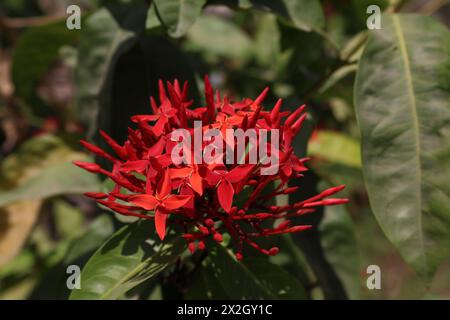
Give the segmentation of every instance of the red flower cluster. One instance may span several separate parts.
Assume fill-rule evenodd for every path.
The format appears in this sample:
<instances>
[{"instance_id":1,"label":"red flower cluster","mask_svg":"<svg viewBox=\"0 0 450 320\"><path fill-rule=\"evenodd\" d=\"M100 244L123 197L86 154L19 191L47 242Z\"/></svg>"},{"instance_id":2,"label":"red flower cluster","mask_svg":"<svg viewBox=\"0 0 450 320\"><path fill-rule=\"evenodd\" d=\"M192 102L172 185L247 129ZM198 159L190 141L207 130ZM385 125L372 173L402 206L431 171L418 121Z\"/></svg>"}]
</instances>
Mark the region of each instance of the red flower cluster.
<instances>
[{"instance_id":1,"label":"red flower cluster","mask_svg":"<svg viewBox=\"0 0 450 320\"><path fill-rule=\"evenodd\" d=\"M243 245L246 244L267 255L275 255L278 251L277 247L266 249L257 244L254 239L279 234L299 232L310 227L306 225L291 226L290 218L314 211L317 206L347 203L347 199L323 199L342 190L344 186L334 187L304 201L282 206L268 204L269 200L281 194L290 194L297 191L298 187L288 187L289 179L301 177L307 169L304 165L306 158L300 159L294 154L291 144L306 117L303 105L293 112L281 112L281 99L277 102L271 111L263 111L262 102L268 91L268 87L255 100L247 99L233 103L226 96L222 98L217 91L215 96L209 81L205 76L205 89L206 107L191 109L192 101L188 100L187 83L181 87L177 80L167 84L167 89L159 82L159 104L151 97L152 115L138 115L131 118L137 125L137 130L129 129L128 138L122 146L104 132L99 132L117 156L115 156L85 141L80 141L86 149L112 163L112 170L108 171L96 164L76 161L76 165L91 172L104 174L115 182L115 188L108 193L87 193L86 195L120 214L154 220L157 233L162 240L165 236L167 222L180 227L191 252L205 249L205 239L210 236L217 242L221 242L223 232L228 232L235 244L237 260L242 259ZM262 163L250 164L248 160L240 164L211 164L199 163L175 164L170 154L179 141L174 141L171 134L176 129L182 128L194 133L194 120L201 120L203 124L202 130L217 128L224 134L226 129L254 129L258 134L262 130L278 129L280 137L278 171L273 175L261 175ZM203 148L209 143L203 141ZM275 226L275 220L281 222ZM225 148L231 147L225 143Z\"/></svg>"}]
</instances>

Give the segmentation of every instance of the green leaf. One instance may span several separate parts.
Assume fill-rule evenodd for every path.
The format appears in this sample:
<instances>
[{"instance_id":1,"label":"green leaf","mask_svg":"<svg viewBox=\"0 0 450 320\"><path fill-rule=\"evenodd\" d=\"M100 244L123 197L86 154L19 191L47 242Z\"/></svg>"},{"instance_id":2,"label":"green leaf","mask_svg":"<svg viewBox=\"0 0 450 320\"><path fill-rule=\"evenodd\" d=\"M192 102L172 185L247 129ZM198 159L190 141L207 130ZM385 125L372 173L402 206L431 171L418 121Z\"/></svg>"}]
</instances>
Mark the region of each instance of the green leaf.
<instances>
[{"instance_id":1,"label":"green leaf","mask_svg":"<svg viewBox=\"0 0 450 320\"><path fill-rule=\"evenodd\" d=\"M238 26L221 18L209 16L201 16L196 22L187 34L189 42L187 44L188 47L197 51L202 51L210 55L231 58L247 59L251 56L252 48L252 42L248 35L241 30Z\"/></svg>"},{"instance_id":2,"label":"green leaf","mask_svg":"<svg viewBox=\"0 0 450 320\"><path fill-rule=\"evenodd\" d=\"M310 141L308 148L308 155L331 162L358 168L361 167L361 159L359 142L356 140L342 133L332 131L322 130L317 132L315 136Z\"/></svg>"},{"instance_id":3,"label":"green leaf","mask_svg":"<svg viewBox=\"0 0 450 320\"><path fill-rule=\"evenodd\" d=\"M101 102L97 121L99 128L105 131L120 143L128 135L128 126L124 122L131 124L130 117L137 114L146 114L150 112L149 97L153 95L158 101L158 80L171 81L177 79L182 83L187 80L189 87L189 97L198 103L198 92L193 71L187 57L177 46L165 37L151 34L142 34L135 45L121 55L114 68L110 89L104 92L107 98ZM109 148L103 140L99 139L97 145L101 146L108 150Z\"/></svg>"},{"instance_id":4,"label":"green leaf","mask_svg":"<svg viewBox=\"0 0 450 320\"><path fill-rule=\"evenodd\" d=\"M108 214L103 214L95 219L84 232L77 236L73 242L70 245L68 249L64 258L64 263L69 264L78 259L84 255L98 248L102 242L106 240L114 231L114 228L112 220Z\"/></svg>"},{"instance_id":5,"label":"green leaf","mask_svg":"<svg viewBox=\"0 0 450 320\"><path fill-rule=\"evenodd\" d=\"M254 53L256 59L261 66L268 67L275 67L279 64L272 65L280 59L281 50L280 47L280 31L279 33L276 16L267 14L261 16L258 22L257 32L255 36ZM269 42L272 45L268 45Z\"/></svg>"},{"instance_id":6,"label":"green leaf","mask_svg":"<svg viewBox=\"0 0 450 320\"><path fill-rule=\"evenodd\" d=\"M285 7L289 17L292 21L295 26L302 30L307 31L317 30L323 28L325 24L325 20L321 5L319 1L315 0L282 0Z\"/></svg>"},{"instance_id":7,"label":"green leaf","mask_svg":"<svg viewBox=\"0 0 450 320\"><path fill-rule=\"evenodd\" d=\"M3 265L0 271L0 279L3 279L9 276L24 276L28 274L33 268L36 262L36 258L32 251L28 249L23 249L20 254L11 261L5 265ZM0 290L3 288L0 286Z\"/></svg>"},{"instance_id":8,"label":"green leaf","mask_svg":"<svg viewBox=\"0 0 450 320\"><path fill-rule=\"evenodd\" d=\"M309 32L309 31L322 29L325 25L325 17L319 0L282 0L278 1L268 0L239 0L237 4L239 8L244 9L257 8L266 11L270 11L278 15L291 21L294 26L301 30ZM230 5L235 4L236 1L225 1L222 2Z\"/></svg>"},{"instance_id":9,"label":"green leaf","mask_svg":"<svg viewBox=\"0 0 450 320\"><path fill-rule=\"evenodd\" d=\"M89 17L82 30L80 39L79 58L79 63L76 70L77 98L77 105L81 120L86 126L88 130L87 134L90 138L100 138L96 134L98 127L120 142L127 136L127 126L123 124L124 119L129 119L132 115L147 113L151 110L149 106L149 97L153 95L156 99L158 95L158 79L172 81L176 78L182 82L187 80L190 85L190 96L198 102L198 94L194 77L189 61L176 45L164 37L159 36L154 33L144 33L148 9L148 5L142 4L125 5L121 11L101 9ZM107 148L105 141L98 139L97 145Z\"/></svg>"},{"instance_id":10,"label":"green leaf","mask_svg":"<svg viewBox=\"0 0 450 320\"><path fill-rule=\"evenodd\" d=\"M291 300L306 299L306 293L305 289L301 283L282 268L274 264L263 258L258 259L249 259L243 263L265 288L267 288L277 299Z\"/></svg>"},{"instance_id":11,"label":"green leaf","mask_svg":"<svg viewBox=\"0 0 450 320\"><path fill-rule=\"evenodd\" d=\"M0 185L2 189L7 189L16 186L37 173L42 169L69 157L74 155L74 151L58 137L50 134L43 134L31 138L22 143L18 149L3 160L0 165L1 182ZM84 154L78 153L79 156L85 157Z\"/></svg>"},{"instance_id":12,"label":"green leaf","mask_svg":"<svg viewBox=\"0 0 450 320\"><path fill-rule=\"evenodd\" d=\"M225 291L219 281L214 275L214 271L209 263L205 265L201 266L195 275L192 286L189 289L185 297L186 299L195 300L204 300L208 299L219 300L225 300L230 298Z\"/></svg>"},{"instance_id":13,"label":"green leaf","mask_svg":"<svg viewBox=\"0 0 450 320\"><path fill-rule=\"evenodd\" d=\"M239 262L222 246L216 245L210 254L210 259L215 278L219 283L230 299L304 299L306 296L305 288L299 282L280 267L270 263L267 259L255 259Z\"/></svg>"},{"instance_id":14,"label":"green leaf","mask_svg":"<svg viewBox=\"0 0 450 320\"><path fill-rule=\"evenodd\" d=\"M319 228L321 233L321 242L326 258L333 267L345 288L350 299L358 299L360 287L360 268L358 252L354 230L354 226L345 206L330 206L325 208L325 212Z\"/></svg>"},{"instance_id":15,"label":"green leaf","mask_svg":"<svg viewBox=\"0 0 450 320\"><path fill-rule=\"evenodd\" d=\"M148 11L146 20L145 27L146 30L150 30L155 29L161 26L161 22L159 21L154 3L153 2L150 6Z\"/></svg>"},{"instance_id":16,"label":"green leaf","mask_svg":"<svg viewBox=\"0 0 450 320\"><path fill-rule=\"evenodd\" d=\"M35 176L26 181L25 183L10 191L0 193L0 207L12 202L23 200L38 199L42 199L63 194L80 194L89 191L99 190L100 184L96 176L82 170L76 167L70 162L62 162L45 169Z\"/></svg>"},{"instance_id":17,"label":"green leaf","mask_svg":"<svg viewBox=\"0 0 450 320\"><path fill-rule=\"evenodd\" d=\"M322 35L315 32L306 32L293 27L289 24L279 21L279 29L281 36L281 48L283 52L289 53L289 60L282 73L290 79L290 84L296 87L296 95L303 97L307 97L320 88L324 82L336 68L340 64L339 53L337 50L331 48L329 44ZM308 50L305 49L304 43L308 43Z\"/></svg>"},{"instance_id":18,"label":"green leaf","mask_svg":"<svg viewBox=\"0 0 450 320\"><path fill-rule=\"evenodd\" d=\"M163 242L147 240L148 236L154 232L153 222L143 221L123 227L117 232L98 249L96 253L92 256L83 269L81 275L81 289L73 291L70 297L72 299L115 299L145 281L154 277L177 259L185 249L185 243L183 239L179 237L172 240L165 240Z\"/></svg>"},{"instance_id":19,"label":"green leaf","mask_svg":"<svg viewBox=\"0 0 450 320\"><path fill-rule=\"evenodd\" d=\"M372 209L385 234L397 248L405 260L413 266L419 275L430 279L441 262L449 255L450 238L450 131L450 37L448 29L429 17L409 15L383 15L382 20L383 30L372 31L360 62L355 87L355 103L362 140L363 168Z\"/></svg>"},{"instance_id":20,"label":"green leaf","mask_svg":"<svg viewBox=\"0 0 450 320\"><path fill-rule=\"evenodd\" d=\"M357 65L355 64L348 64L341 67L334 71L320 88L319 91L320 94L323 94L339 82L345 78L349 75L355 73L357 69Z\"/></svg>"},{"instance_id":21,"label":"green leaf","mask_svg":"<svg viewBox=\"0 0 450 320\"><path fill-rule=\"evenodd\" d=\"M61 199L57 199L52 202L55 225L57 231L59 236L66 238L71 236L82 230L85 216L83 212L77 207L73 206Z\"/></svg>"},{"instance_id":22,"label":"green leaf","mask_svg":"<svg viewBox=\"0 0 450 320\"><path fill-rule=\"evenodd\" d=\"M32 200L38 200L58 195L67 194L78 194L88 191L99 190L100 184L96 176L84 171L72 164L73 160L91 161L84 153L73 151L61 138L48 134L44 134L30 139L21 145L19 149L2 161L0 168L1 181L0 186L0 207L4 206L10 203L23 200L27 201Z\"/></svg>"},{"instance_id":23,"label":"green leaf","mask_svg":"<svg viewBox=\"0 0 450 320\"><path fill-rule=\"evenodd\" d=\"M87 261L89 257L114 231L113 223L111 217L107 214L103 214L95 219L85 230L78 230L77 234L68 239L59 242L57 246L46 259L46 263L48 267L40 277L38 282L30 296L29 299L67 299L71 292L66 285L66 281L68 276L67 271L67 267L73 264L82 267ZM54 260L50 264L48 260ZM62 256L59 252L62 251Z\"/></svg>"},{"instance_id":24,"label":"green leaf","mask_svg":"<svg viewBox=\"0 0 450 320\"><path fill-rule=\"evenodd\" d=\"M111 102L112 79L113 71L121 55L128 50L136 43L138 34L144 30L147 10L145 6L137 5L139 6L131 5L127 9L120 12L114 12L104 8L100 9L87 18L83 25L82 31L80 37L78 63L75 74L75 79L77 86L77 93L76 97L77 105L77 109L80 119L87 127L89 136L93 137L96 127L99 113L103 106L108 106Z\"/></svg>"},{"instance_id":25,"label":"green leaf","mask_svg":"<svg viewBox=\"0 0 450 320\"><path fill-rule=\"evenodd\" d=\"M167 29L170 36L177 38L183 36L200 15L203 7L207 0L155 0L154 3L161 22Z\"/></svg>"}]
</instances>

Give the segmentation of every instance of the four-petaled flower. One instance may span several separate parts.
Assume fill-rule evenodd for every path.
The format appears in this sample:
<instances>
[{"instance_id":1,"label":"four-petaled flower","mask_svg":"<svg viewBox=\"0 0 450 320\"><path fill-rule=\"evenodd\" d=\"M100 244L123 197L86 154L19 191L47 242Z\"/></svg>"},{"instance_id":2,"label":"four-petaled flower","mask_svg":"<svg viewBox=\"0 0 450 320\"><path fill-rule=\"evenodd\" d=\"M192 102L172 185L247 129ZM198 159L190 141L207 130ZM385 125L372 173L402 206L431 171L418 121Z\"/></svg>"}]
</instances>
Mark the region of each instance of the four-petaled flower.
<instances>
[{"instance_id":1,"label":"four-petaled flower","mask_svg":"<svg viewBox=\"0 0 450 320\"><path fill-rule=\"evenodd\" d=\"M164 239L166 231L166 223L167 215L172 211L181 208L193 197L188 195L177 195L171 194L170 180L168 171L166 171L162 182L155 195L143 194L133 195L128 198L128 201L133 204L146 210L154 210L155 224L156 230L160 238Z\"/></svg>"}]
</instances>

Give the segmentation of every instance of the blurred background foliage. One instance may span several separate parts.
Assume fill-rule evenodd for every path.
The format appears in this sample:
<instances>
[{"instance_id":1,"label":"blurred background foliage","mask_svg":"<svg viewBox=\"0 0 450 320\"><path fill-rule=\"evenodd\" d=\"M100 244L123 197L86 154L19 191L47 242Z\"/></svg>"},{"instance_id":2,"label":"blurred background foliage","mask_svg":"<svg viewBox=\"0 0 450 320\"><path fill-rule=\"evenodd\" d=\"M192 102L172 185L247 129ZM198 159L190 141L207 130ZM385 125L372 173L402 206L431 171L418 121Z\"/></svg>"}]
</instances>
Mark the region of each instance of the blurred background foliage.
<instances>
[{"instance_id":1,"label":"blurred background foliage","mask_svg":"<svg viewBox=\"0 0 450 320\"><path fill-rule=\"evenodd\" d=\"M439 172L448 180L449 160L450 43L448 29L450 22L450 1L340 0L127 0L3 0L0 4L0 120L1 124L0 205L0 299L67 299L70 293L66 286L66 267L71 264L84 266L89 259L116 259L118 264L134 265L148 255L145 271L157 266L156 271L144 273L121 284L125 289L102 298L148 299L237 298L259 297L289 299L360 298L375 299L450 298L450 232L449 181L438 180ZM148 96L157 95L157 79L190 81L190 96L200 105L203 74L208 74L214 87L236 99L257 96L266 85L272 88L265 107L270 108L279 96L284 99L284 108L293 109L304 102L308 105L309 121L296 146L296 153L309 155L311 171L299 183L301 189L294 197L303 198L330 185L346 184L345 195L351 199L349 205L329 208L303 219L316 227L299 235L280 237L277 241L282 250L278 256L245 261L239 265L222 247L215 247L208 255L177 258L180 252L175 241L168 250L177 255L165 260L155 254L157 244L124 254L129 240L121 230L109 238L116 231L130 223L85 199L82 192L101 190L103 181L71 165L71 161L88 158L77 143L82 136L96 141L98 129L104 129L120 142L125 138L131 115L150 112ZM376 134L377 130L394 131L396 119L389 117L391 107L401 114L409 114L410 97L415 101L419 126L430 128L418 141L412 141L406 129L390 135ZM410 154L427 162L419 171L397 175L396 165L409 162L410 146L422 145L427 154ZM381 31L367 31L367 7L375 3L384 12ZM368 290L366 268L374 263L382 269L382 290ZM68 30L66 7L75 3L82 8L81 30ZM131 224L137 230L132 241L144 241L148 236L148 227ZM90 264L83 271L86 275L102 272ZM390 205L406 208L409 213L388 211ZM406 116L398 118L409 128L415 122ZM398 159L390 157L384 150L403 152ZM420 174L430 178L421 185L414 184ZM414 92L407 87L408 79L422 90ZM100 298L74 291L75 298ZM424 191L417 199L410 195L417 189ZM442 191L439 195L429 188L429 184ZM233 285L232 277L238 277L239 286ZM398 28L403 24L408 26L407 31ZM379 167L378 158L387 165ZM378 177L376 171L387 171ZM408 190L399 183L416 189ZM410 236L419 233L422 239Z\"/></svg>"}]
</instances>

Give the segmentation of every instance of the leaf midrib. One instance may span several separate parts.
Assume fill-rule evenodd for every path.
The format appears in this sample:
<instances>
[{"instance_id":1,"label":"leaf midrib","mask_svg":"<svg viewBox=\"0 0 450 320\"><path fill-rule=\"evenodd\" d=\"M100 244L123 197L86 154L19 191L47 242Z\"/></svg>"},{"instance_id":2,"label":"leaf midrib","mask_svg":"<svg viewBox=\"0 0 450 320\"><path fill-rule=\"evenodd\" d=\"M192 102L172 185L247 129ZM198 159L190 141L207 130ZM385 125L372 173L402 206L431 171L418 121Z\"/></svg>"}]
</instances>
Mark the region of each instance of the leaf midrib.
<instances>
[{"instance_id":1,"label":"leaf midrib","mask_svg":"<svg viewBox=\"0 0 450 320\"><path fill-rule=\"evenodd\" d=\"M110 288L104 293L100 296L100 300L102 300L107 299L110 294L121 285L127 281L129 279L140 271L144 269L145 265L149 263L159 252L163 250L165 246L170 245L174 246L175 242L176 239L173 239L162 246L158 252L156 252L151 256L141 262L134 268L127 273L118 281ZM166 267L165 265L160 271Z\"/></svg>"},{"instance_id":2,"label":"leaf midrib","mask_svg":"<svg viewBox=\"0 0 450 320\"><path fill-rule=\"evenodd\" d=\"M408 90L408 96L410 100L410 105L413 121L413 129L416 142L417 162L417 177L418 183L417 194L418 192L417 198L419 202L419 213L417 217L419 229L419 235L420 249L424 258L424 263L426 270L428 267L426 253L424 247L423 224L421 212L422 208L422 196L421 185L422 177L421 170L422 166L421 159L420 130L420 125L417 113L417 104L414 92L415 92L414 87L410 61L407 51L406 42L404 35L402 26L398 15L393 15L393 24L399 44L400 53L404 64L406 82Z\"/></svg>"},{"instance_id":3,"label":"leaf midrib","mask_svg":"<svg viewBox=\"0 0 450 320\"><path fill-rule=\"evenodd\" d=\"M104 293L100 296L100 300L104 300L107 299L110 294L121 285L124 283L135 274L136 274L141 270L143 269L145 265L151 258L151 257L147 259L146 259L137 265L137 266L127 273L118 281L110 288Z\"/></svg>"}]
</instances>

